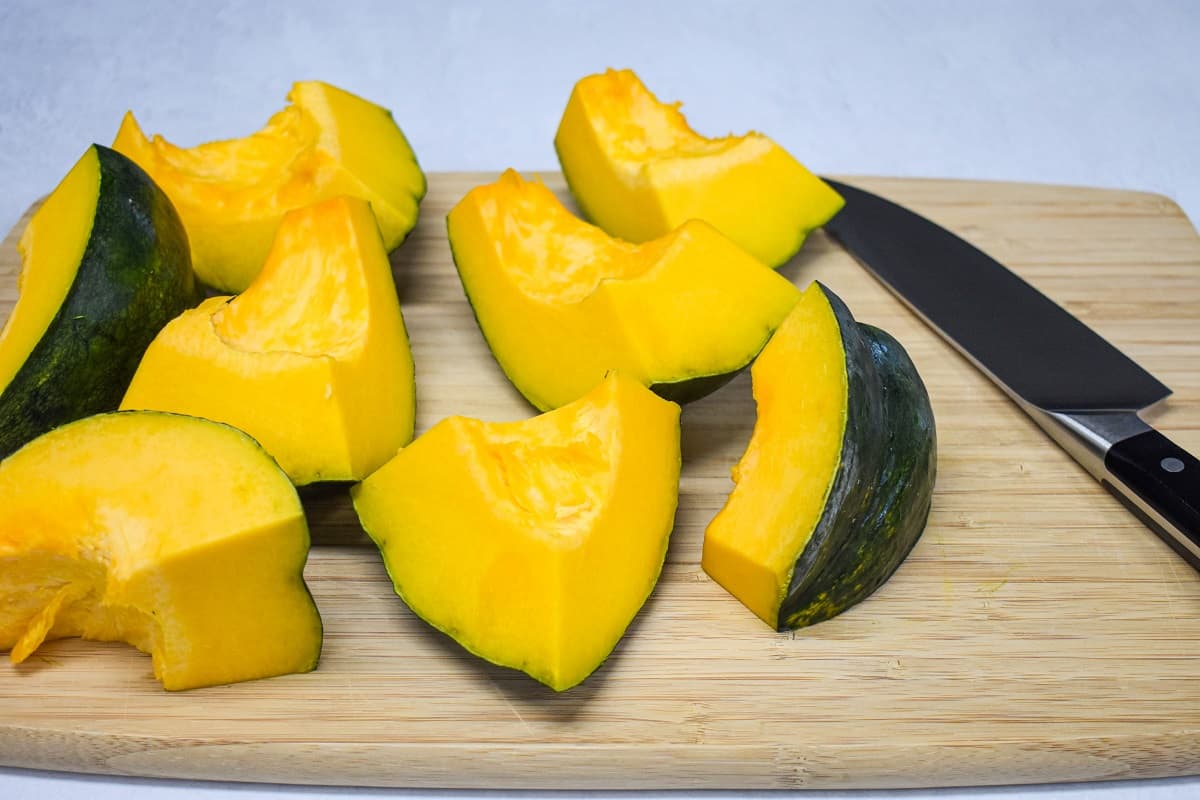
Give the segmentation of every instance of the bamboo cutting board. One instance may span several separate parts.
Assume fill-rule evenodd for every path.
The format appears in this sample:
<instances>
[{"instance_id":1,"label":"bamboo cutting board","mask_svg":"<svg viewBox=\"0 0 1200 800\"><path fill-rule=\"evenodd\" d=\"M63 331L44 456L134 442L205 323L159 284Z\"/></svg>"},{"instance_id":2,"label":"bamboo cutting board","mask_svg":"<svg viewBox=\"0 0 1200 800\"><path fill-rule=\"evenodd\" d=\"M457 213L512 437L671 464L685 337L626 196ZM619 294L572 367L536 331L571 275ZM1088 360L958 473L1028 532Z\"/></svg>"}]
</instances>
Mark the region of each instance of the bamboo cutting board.
<instances>
[{"instance_id":1,"label":"bamboo cutting board","mask_svg":"<svg viewBox=\"0 0 1200 800\"><path fill-rule=\"evenodd\" d=\"M908 561L876 595L838 618L791 634L775 634L701 572L702 531L730 489L729 470L749 438L755 414L747 374L684 411L680 509L661 583L607 663L581 686L558 696L519 673L479 662L413 616L394 595L379 558L359 530L342 486L305 493L315 546L305 572L325 622L325 649L317 672L176 694L164 693L152 678L149 658L124 645L67 640L46 644L24 666L0 665L0 765L116 774L301 783L490 788L697 788L902 787L1157 777L1200 772L1200 579L958 355L921 324L831 241L818 232L783 272L801 286L819 278L842 296L859 319L886 328L906 344L928 385L939 424L939 473L930 524ZM861 178L856 182L924 212L997 256L1157 375L1177 392L1148 417L1191 452L1200 452L1200 238L1174 203L1150 194L1016 184ZM434 174L416 231L393 259L418 373L418 433L455 412L497 421L532 415L488 353L463 296L445 241L443 216L468 188L494 175ZM16 239L24 220L0 247L0 318L16 298ZM561 177L544 177L561 192Z\"/></svg>"}]
</instances>

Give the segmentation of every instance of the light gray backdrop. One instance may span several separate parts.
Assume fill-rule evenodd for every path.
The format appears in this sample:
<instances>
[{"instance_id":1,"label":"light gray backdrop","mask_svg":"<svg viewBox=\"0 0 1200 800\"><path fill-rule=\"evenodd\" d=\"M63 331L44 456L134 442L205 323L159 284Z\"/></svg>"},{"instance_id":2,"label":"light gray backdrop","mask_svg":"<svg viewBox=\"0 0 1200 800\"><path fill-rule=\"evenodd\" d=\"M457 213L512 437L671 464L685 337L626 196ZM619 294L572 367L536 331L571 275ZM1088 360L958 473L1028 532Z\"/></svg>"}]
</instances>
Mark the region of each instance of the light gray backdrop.
<instances>
[{"instance_id":1,"label":"light gray backdrop","mask_svg":"<svg viewBox=\"0 0 1200 800\"><path fill-rule=\"evenodd\" d=\"M343 86L392 109L427 170L554 169L553 134L573 81L606 66L632 66L663 99L684 99L690 120L703 134L764 130L816 170L835 173L1007 179L1141 189L1168 194L1200 220L1200 3L1170 2L792 2L403 3L393 2L40 2L0 0L0 231L12 226L29 203L52 188L90 142L110 143L124 110L133 108L147 129L184 144L247 134L281 106L291 81L315 77ZM240 788L56 776L0 769L0 798L250 798L384 796L382 792ZM923 793L904 797L1185 798L1200 796L1199 779L1072 788Z\"/></svg>"}]
</instances>

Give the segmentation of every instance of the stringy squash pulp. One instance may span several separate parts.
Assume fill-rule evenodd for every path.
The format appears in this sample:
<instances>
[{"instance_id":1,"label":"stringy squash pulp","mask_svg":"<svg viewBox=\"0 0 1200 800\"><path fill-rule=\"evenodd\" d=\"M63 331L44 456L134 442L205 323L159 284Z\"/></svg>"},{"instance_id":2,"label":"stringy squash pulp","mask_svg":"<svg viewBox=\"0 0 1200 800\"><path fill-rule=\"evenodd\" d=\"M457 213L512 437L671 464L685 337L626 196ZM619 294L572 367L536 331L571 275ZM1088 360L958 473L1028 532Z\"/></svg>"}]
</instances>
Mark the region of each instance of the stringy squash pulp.
<instances>
[{"instance_id":1,"label":"stringy squash pulp","mask_svg":"<svg viewBox=\"0 0 1200 800\"><path fill-rule=\"evenodd\" d=\"M262 265L284 212L342 194L369 201L379 222L386 249L396 249L415 224L427 183L410 146L388 110L322 81L297 82L287 97L291 104L272 116L264 128L248 137L205 143L192 148L177 147L158 135L148 139L132 114L127 112L112 146L141 165L172 199L187 229L195 272L205 284L232 293L246 289Z\"/></svg>"},{"instance_id":2,"label":"stringy squash pulp","mask_svg":"<svg viewBox=\"0 0 1200 800\"><path fill-rule=\"evenodd\" d=\"M66 425L33 441L0 464L0 649L10 650L13 662L22 662L46 640L67 637L127 642L152 655L154 672L166 689L177 690L312 670L321 648L321 622L301 576L309 547L307 526L295 489L267 454L242 432L207 421L171 414L138 412L100 415Z\"/></svg>"}]
</instances>

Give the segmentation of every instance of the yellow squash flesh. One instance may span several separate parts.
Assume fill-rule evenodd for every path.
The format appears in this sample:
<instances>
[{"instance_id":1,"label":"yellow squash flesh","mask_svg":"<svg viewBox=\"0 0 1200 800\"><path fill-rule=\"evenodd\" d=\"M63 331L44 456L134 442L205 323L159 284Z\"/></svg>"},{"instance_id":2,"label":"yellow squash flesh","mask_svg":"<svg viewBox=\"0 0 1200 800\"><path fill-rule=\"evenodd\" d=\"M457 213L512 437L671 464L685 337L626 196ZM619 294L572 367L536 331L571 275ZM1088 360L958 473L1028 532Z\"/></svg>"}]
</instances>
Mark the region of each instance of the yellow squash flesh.
<instances>
[{"instance_id":1,"label":"yellow squash flesh","mask_svg":"<svg viewBox=\"0 0 1200 800\"><path fill-rule=\"evenodd\" d=\"M417 614L477 655L498 664L519 669L558 691L582 682L606 658L652 590L661 569L676 506L680 465L678 405L661 399L631 379L613 373L579 401L527 421L491 424L460 417L444 419L351 492L363 526L379 547L398 594Z\"/></svg>"},{"instance_id":2,"label":"yellow squash flesh","mask_svg":"<svg viewBox=\"0 0 1200 800\"><path fill-rule=\"evenodd\" d=\"M307 526L295 489L267 454L240 431L207 421L176 415L142 412L99 415L63 426L39 438L0 463L0 650L11 650L11 660L20 663L46 640L67 637L127 642L152 655L154 673L166 689L178 690L312 670L321 647L321 622L301 576L309 547Z\"/></svg>"},{"instance_id":3,"label":"yellow squash flesh","mask_svg":"<svg viewBox=\"0 0 1200 800\"><path fill-rule=\"evenodd\" d=\"M543 411L576 400L614 368L648 386L679 383L733 373L751 361L797 300L796 287L733 244L705 222L689 221L668 235L640 246L621 241L573 216L542 183L525 181L510 169L494 183L474 188L448 215L449 238L460 276L488 344L509 379L532 404Z\"/></svg>"},{"instance_id":4,"label":"yellow squash flesh","mask_svg":"<svg viewBox=\"0 0 1200 800\"><path fill-rule=\"evenodd\" d=\"M0 391L7 387L42 337L67 295L74 281L91 234L100 186L100 165L94 149L89 149L68 173L30 220L18 243L22 262L18 300L0 333Z\"/></svg>"},{"instance_id":5,"label":"yellow squash flesh","mask_svg":"<svg viewBox=\"0 0 1200 800\"><path fill-rule=\"evenodd\" d=\"M132 114L127 112L112 146L143 167L171 198L187 229L196 275L206 284L228 292L240 292L250 284L263 263L282 215L287 211L339 195L351 195L372 203L388 251L396 248L415 224L427 184L410 146L388 110L329 84L312 81L296 83L287 97L291 104L272 116L264 128L244 138L212 142L181 149L157 135L148 139Z\"/></svg>"},{"instance_id":6,"label":"yellow squash flesh","mask_svg":"<svg viewBox=\"0 0 1200 800\"><path fill-rule=\"evenodd\" d=\"M363 479L412 438L415 408L413 362L390 267L371 209L363 200L342 196L287 213L260 274L246 291L235 298L214 297L170 322L149 347L122 402L122 408L173 411L225 422L249 433L272 454L295 483Z\"/></svg>"},{"instance_id":7,"label":"yellow squash flesh","mask_svg":"<svg viewBox=\"0 0 1200 800\"><path fill-rule=\"evenodd\" d=\"M689 219L704 219L764 263L776 268L798 252L809 232L829 220L844 205L841 197L776 143L760 133L706 139L692 130L676 104L660 103L631 70L611 71L582 78L573 89L555 138L556 149L571 190L588 218L612 235L637 243L662 236Z\"/></svg>"},{"instance_id":8,"label":"yellow squash flesh","mask_svg":"<svg viewBox=\"0 0 1200 800\"><path fill-rule=\"evenodd\" d=\"M705 531L702 566L706 572L768 624L775 628L796 562L822 514L840 462L847 419L848 387L843 346L835 313L816 282L810 286L750 369L758 415L749 445L732 472L736 488Z\"/></svg>"}]
</instances>

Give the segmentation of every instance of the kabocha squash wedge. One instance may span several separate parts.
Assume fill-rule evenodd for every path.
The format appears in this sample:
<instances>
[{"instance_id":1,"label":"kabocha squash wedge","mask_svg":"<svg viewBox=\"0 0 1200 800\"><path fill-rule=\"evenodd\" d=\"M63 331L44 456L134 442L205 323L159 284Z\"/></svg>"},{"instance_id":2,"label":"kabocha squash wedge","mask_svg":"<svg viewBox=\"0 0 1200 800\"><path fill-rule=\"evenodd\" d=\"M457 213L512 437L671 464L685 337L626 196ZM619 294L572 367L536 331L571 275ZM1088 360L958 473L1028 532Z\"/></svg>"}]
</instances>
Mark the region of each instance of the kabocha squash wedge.
<instances>
[{"instance_id":1,"label":"kabocha squash wedge","mask_svg":"<svg viewBox=\"0 0 1200 800\"><path fill-rule=\"evenodd\" d=\"M631 70L610 70L583 78L574 86L555 138L555 147L570 190L588 218L612 235L637 243L657 238L692 218L705 220L770 267L781 266L800 249L809 232L828 221L843 206L843 198L777 144L759 132L708 139L692 131L677 104L660 103Z\"/></svg>"},{"instance_id":2,"label":"kabocha squash wedge","mask_svg":"<svg viewBox=\"0 0 1200 800\"><path fill-rule=\"evenodd\" d=\"M282 215L289 210L343 194L370 201L389 251L398 247L415 223L427 183L409 144L388 110L327 83L311 81L296 83L287 97L291 104L272 116L264 128L246 137L181 148L158 136L147 138L132 113L126 113L113 145L147 170L172 199L185 224L191 244L193 265L200 280L219 290L235 294L247 288L262 265Z\"/></svg>"},{"instance_id":3,"label":"kabocha squash wedge","mask_svg":"<svg viewBox=\"0 0 1200 800\"><path fill-rule=\"evenodd\" d=\"M254 436L298 485L317 481L360 480L379 467L412 438L415 408L413 361L389 262L367 202L343 196L286 213L261 273L244 293L234 298L213 297L169 323L150 345L121 405L122 409L153 409L183 413L226 422Z\"/></svg>"},{"instance_id":4,"label":"kabocha squash wedge","mask_svg":"<svg viewBox=\"0 0 1200 800\"><path fill-rule=\"evenodd\" d=\"M446 222L455 264L485 339L510 381L538 410L554 409L579 397L615 368L669 399L686 403L716 389L752 360L800 295L792 284L734 245L705 222L689 221L667 236L640 246L617 240L572 215L543 183L526 181L509 169L494 183L473 188L451 211Z\"/></svg>"},{"instance_id":5,"label":"kabocha squash wedge","mask_svg":"<svg viewBox=\"0 0 1200 800\"><path fill-rule=\"evenodd\" d=\"M856 322L841 300L816 282L810 286L750 370L759 413L749 446L734 469L735 490L705 531L702 565L706 572L771 626L783 631L829 619L868 596L892 575L921 535L928 516L936 470L936 426L925 387L903 347L884 331Z\"/></svg>"},{"instance_id":6,"label":"kabocha squash wedge","mask_svg":"<svg viewBox=\"0 0 1200 800\"><path fill-rule=\"evenodd\" d=\"M251 438L227 426L195 418L151 412L122 412L91 417L66 425L33 441L0 464L0 646L16 663L25 659L46 640L67 637L127 642L151 654L155 676L171 691L313 670L321 649L322 625L302 576L309 545L307 526L296 491L276 464Z\"/></svg>"},{"instance_id":7,"label":"kabocha squash wedge","mask_svg":"<svg viewBox=\"0 0 1200 800\"><path fill-rule=\"evenodd\" d=\"M521 670L558 691L579 684L606 659L653 588L662 567L677 500L680 463L678 409L629 378L613 373L579 401L527 421L491 424L457 416L441 421L351 492L362 525L379 548L397 592L415 613L483 659Z\"/></svg>"},{"instance_id":8,"label":"kabocha squash wedge","mask_svg":"<svg viewBox=\"0 0 1200 800\"><path fill-rule=\"evenodd\" d=\"M18 243L22 264L17 302L0 333L0 459L52 427L93 414L116 409L146 347L165 323L199 300L189 259L186 234L169 200L144 172L121 154L96 144L88 149L30 220Z\"/></svg>"}]
</instances>

